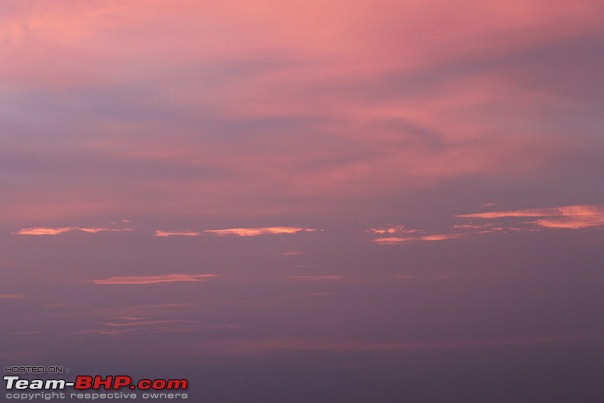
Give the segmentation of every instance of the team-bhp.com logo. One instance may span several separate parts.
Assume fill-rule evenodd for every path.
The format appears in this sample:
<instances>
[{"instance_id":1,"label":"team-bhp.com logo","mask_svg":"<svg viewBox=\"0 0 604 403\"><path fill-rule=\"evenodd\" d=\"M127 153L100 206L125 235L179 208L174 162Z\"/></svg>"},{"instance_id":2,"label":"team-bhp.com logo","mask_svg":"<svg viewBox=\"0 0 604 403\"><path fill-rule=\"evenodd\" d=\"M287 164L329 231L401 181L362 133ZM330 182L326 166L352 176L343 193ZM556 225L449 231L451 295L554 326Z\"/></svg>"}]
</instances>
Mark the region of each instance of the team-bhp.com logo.
<instances>
[{"instance_id":1,"label":"team-bhp.com logo","mask_svg":"<svg viewBox=\"0 0 604 403\"><path fill-rule=\"evenodd\" d=\"M138 398L130 391L148 391L141 396L145 399L163 398L174 399L187 399L188 395L184 393L174 393L174 391L186 391L188 386L188 379L142 379L135 382L130 376L124 375L110 376L100 376L78 375L73 382L65 379L24 379L16 375L8 375L3 377L6 390L11 392L6 395L7 398L12 399L26 400L41 399L49 400L48 391L52 391L52 397L59 399L89 399L126 398ZM58 391L62 391L67 388L73 389L74 393L54 393ZM85 393L83 392L100 391L105 393ZM120 392L121 388L126 388L128 393ZM151 393L160 391L169 393Z\"/></svg>"},{"instance_id":2,"label":"team-bhp.com logo","mask_svg":"<svg viewBox=\"0 0 604 403\"><path fill-rule=\"evenodd\" d=\"M3 376L6 383L6 390L11 390L15 389L20 390L62 390L67 387L71 387L75 390L83 391L88 390L118 390L124 387L134 390L186 390L189 382L185 379L170 380L158 379L154 380L144 379L134 382L130 376L123 375L102 377L98 376L78 375L74 382L69 382L63 379L50 379L44 380L36 379L30 380L26 379L22 379L18 376Z\"/></svg>"}]
</instances>

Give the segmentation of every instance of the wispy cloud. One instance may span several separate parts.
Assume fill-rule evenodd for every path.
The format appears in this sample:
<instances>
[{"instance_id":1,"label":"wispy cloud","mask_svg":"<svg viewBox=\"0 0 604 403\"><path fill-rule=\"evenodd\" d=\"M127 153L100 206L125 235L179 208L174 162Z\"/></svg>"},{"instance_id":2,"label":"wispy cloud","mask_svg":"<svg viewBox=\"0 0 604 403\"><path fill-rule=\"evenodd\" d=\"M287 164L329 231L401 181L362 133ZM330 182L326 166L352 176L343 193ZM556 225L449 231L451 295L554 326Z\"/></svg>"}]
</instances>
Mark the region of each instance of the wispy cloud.
<instances>
[{"instance_id":1,"label":"wispy cloud","mask_svg":"<svg viewBox=\"0 0 604 403\"><path fill-rule=\"evenodd\" d=\"M19 299L24 298L24 296L19 294L0 294L0 299Z\"/></svg>"},{"instance_id":2,"label":"wispy cloud","mask_svg":"<svg viewBox=\"0 0 604 403\"><path fill-rule=\"evenodd\" d=\"M435 234L431 235L428 235L416 238L418 239L416 240L425 241L440 241L453 239L457 239L463 237L463 235L461 234Z\"/></svg>"},{"instance_id":3,"label":"wispy cloud","mask_svg":"<svg viewBox=\"0 0 604 403\"><path fill-rule=\"evenodd\" d=\"M69 334L95 334L111 336L136 336L154 334L177 333L196 333L224 329L235 329L241 327L233 324L212 324L202 323L196 320L174 318L171 314L169 318L155 312L155 318L122 316L116 317L112 317L98 324L93 328L78 330Z\"/></svg>"},{"instance_id":4,"label":"wispy cloud","mask_svg":"<svg viewBox=\"0 0 604 403\"><path fill-rule=\"evenodd\" d=\"M410 242L419 241L440 241L460 238L464 236L461 234L432 234L434 235L429 235L406 237L395 237L377 238L372 241L379 244L402 244Z\"/></svg>"},{"instance_id":5,"label":"wispy cloud","mask_svg":"<svg viewBox=\"0 0 604 403\"><path fill-rule=\"evenodd\" d=\"M367 232L381 237L374 239L373 242L379 244L401 244L418 241L439 241L458 238L462 237L462 234L453 234L445 233L426 235L424 230L408 228L402 225L387 225L374 228L369 228Z\"/></svg>"},{"instance_id":6,"label":"wispy cloud","mask_svg":"<svg viewBox=\"0 0 604 403\"><path fill-rule=\"evenodd\" d=\"M401 244L410 242L415 240L415 238L409 237L389 237L385 238L378 238L373 240L374 243L383 244Z\"/></svg>"},{"instance_id":7,"label":"wispy cloud","mask_svg":"<svg viewBox=\"0 0 604 403\"><path fill-rule=\"evenodd\" d=\"M92 228L78 227L74 229L77 230L89 233L108 232L128 232L133 230L131 229L125 229L105 228Z\"/></svg>"},{"instance_id":8,"label":"wispy cloud","mask_svg":"<svg viewBox=\"0 0 604 403\"><path fill-rule=\"evenodd\" d=\"M298 227L255 227L251 228L235 228L212 230L206 230L203 232L214 234L220 236L236 235L237 236L256 236L276 234L293 234L301 232L311 232L320 231L319 229L315 229Z\"/></svg>"},{"instance_id":9,"label":"wispy cloud","mask_svg":"<svg viewBox=\"0 0 604 403\"><path fill-rule=\"evenodd\" d=\"M93 280L93 284L114 285L118 284L133 285L140 285L161 283L180 282L198 282L206 280L206 279L218 277L218 275L214 274L167 274L169 275L151 276L124 276L112 277L105 279Z\"/></svg>"},{"instance_id":10,"label":"wispy cloud","mask_svg":"<svg viewBox=\"0 0 604 403\"><path fill-rule=\"evenodd\" d=\"M537 220L526 222L544 228L554 228L579 229L604 226L604 206L600 205L573 205L553 208L531 209L527 209L493 212L488 212L459 215L456 217L465 218L496 219L513 217L528 218L533 217Z\"/></svg>"},{"instance_id":11,"label":"wispy cloud","mask_svg":"<svg viewBox=\"0 0 604 403\"><path fill-rule=\"evenodd\" d=\"M374 228L368 229L368 232L378 235L384 235L405 234L410 234L419 232L417 229L409 229L401 225L390 225Z\"/></svg>"},{"instance_id":12,"label":"wispy cloud","mask_svg":"<svg viewBox=\"0 0 604 403\"><path fill-rule=\"evenodd\" d=\"M15 232L15 234L22 235L60 235L60 234L72 231L76 228L72 227L54 228L40 227L36 227L34 228L24 228L19 230Z\"/></svg>"},{"instance_id":13,"label":"wispy cloud","mask_svg":"<svg viewBox=\"0 0 604 403\"><path fill-rule=\"evenodd\" d=\"M88 233L109 232L122 232L131 231L131 229L100 228L98 227L77 227L39 227L23 228L13 233L19 235L31 235L35 236L44 235L58 235L74 231L80 231Z\"/></svg>"},{"instance_id":14,"label":"wispy cloud","mask_svg":"<svg viewBox=\"0 0 604 403\"><path fill-rule=\"evenodd\" d=\"M505 230L501 227L496 227L492 224L462 224L454 225L453 228L457 230L484 232L484 233L491 232L500 231Z\"/></svg>"},{"instance_id":15,"label":"wispy cloud","mask_svg":"<svg viewBox=\"0 0 604 403\"><path fill-rule=\"evenodd\" d=\"M193 237L200 236L199 232L188 231L178 232L171 232L158 230L156 231L155 232L155 236L158 237L171 237L175 236L186 237Z\"/></svg>"},{"instance_id":16,"label":"wispy cloud","mask_svg":"<svg viewBox=\"0 0 604 403\"><path fill-rule=\"evenodd\" d=\"M582 229L600 227L604 227L604 205L574 205L548 208L509 210L456 215L457 218L491 220L511 218L527 218L531 220L518 220L512 225L505 225L501 222L474 223L474 222L454 225L451 229L454 233L423 234L424 230L410 230L401 225L372 228L367 231L380 237L373 240L374 244L393 245L421 241L441 241L466 237L471 235L511 231L538 231L547 228Z\"/></svg>"},{"instance_id":17,"label":"wispy cloud","mask_svg":"<svg viewBox=\"0 0 604 403\"><path fill-rule=\"evenodd\" d=\"M452 277L451 275L447 275L443 274L444 275L427 275L423 276L409 275L396 275L395 277L400 280L439 280L448 279Z\"/></svg>"},{"instance_id":18,"label":"wispy cloud","mask_svg":"<svg viewBox=\"0 0 604 403\"><path fill-rule=\"evenodd\" d=\"M110 322L104 323L105 326L114 327L134 327L149 326L171 324L196 323L194 321L186 320L162 320L140 321L130 320L125 322Z\"/></svg>"},{"instance_id":19,"label":"wispy cloud","mask_svg":"<svg viewBox=\"0 0 604 403\"><path fill-rule=\"evenodd\" d=\"M340 280L344 279L344 276L340 275L299 275L295 276L291 276L289 277L298 280Z\"/></svg>"}]
</instances>

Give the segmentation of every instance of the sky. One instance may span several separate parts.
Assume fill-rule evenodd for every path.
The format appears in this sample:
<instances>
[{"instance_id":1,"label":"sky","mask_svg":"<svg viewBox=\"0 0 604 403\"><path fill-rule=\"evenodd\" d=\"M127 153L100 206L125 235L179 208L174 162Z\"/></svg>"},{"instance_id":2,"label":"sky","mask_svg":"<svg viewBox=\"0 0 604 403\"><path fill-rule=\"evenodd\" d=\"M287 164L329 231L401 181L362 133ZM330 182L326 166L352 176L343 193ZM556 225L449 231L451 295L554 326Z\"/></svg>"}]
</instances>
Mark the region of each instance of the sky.
<instances>
[{"instance_id":1,"label":"sky","mask_svg":"<svg viewBox=\"0 0 604 403\"><path fill-rule=\"evenodd\" d=\"M4 0L0 5L0 357L1 365L62 365L79 374L128 374L133 377L188 378L192 400L213 402L585 402L604 402L604 247L604 3L595 0L451 1L438 0L266 1Z\"/></svg>"}]
</instances>

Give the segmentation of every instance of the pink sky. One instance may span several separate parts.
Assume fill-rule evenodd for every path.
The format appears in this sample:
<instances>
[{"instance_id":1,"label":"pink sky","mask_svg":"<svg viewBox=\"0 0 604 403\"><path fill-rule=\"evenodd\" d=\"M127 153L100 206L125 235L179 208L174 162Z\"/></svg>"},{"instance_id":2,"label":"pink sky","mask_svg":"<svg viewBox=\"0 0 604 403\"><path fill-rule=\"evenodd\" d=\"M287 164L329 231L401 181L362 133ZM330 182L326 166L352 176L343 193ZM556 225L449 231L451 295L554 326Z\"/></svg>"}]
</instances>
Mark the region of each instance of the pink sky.
<instances>
[{"instance_id":1,"label":"pink sky","mask_svg":"<svg viewBox=\"0 0 604 403\"><path fill-rule=\"evenodd\" d=\"M1 23L4 122L14 135L2 142L7 167L31 174L15 182L5 210L14 224L24 220L54 222L76 216L130 217L141 212L156 215L171 213L200 217L220 215L267 216L276 213L329 213L347 198L396 198L403 191L412 192L469 177L496 180L520 181L545 175L564 161L571 165L584 149L601 150L595 104L600 93L592 86L601 65L594 43L602 35L600 2L525 2L514 7L476 2L355 2L342 6L320 2L265 2L222 5L185 1L175 4L155 0L142 9L138 2L56 2L51 6L38 2L6 4Z\"/></svg>"}]
</instances>

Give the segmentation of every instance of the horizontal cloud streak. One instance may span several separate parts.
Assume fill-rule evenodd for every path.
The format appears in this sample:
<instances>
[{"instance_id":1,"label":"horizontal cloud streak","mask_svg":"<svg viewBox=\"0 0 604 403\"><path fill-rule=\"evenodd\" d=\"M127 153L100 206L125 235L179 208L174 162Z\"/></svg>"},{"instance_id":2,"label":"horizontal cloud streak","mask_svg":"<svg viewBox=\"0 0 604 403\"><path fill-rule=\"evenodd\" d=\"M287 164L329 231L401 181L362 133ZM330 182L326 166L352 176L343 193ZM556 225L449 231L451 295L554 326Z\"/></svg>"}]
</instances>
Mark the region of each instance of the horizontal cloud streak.
<instances>
[{"instance_id":1,"label":"horizontal cloud streak","mask_svg":"<svg viewBox=\"0 0 604 403\"><path fill-rule=\"evenodd\" d=\"M196 322L189 320L152 320L150 321L130 321L122 323L108 322L103 324L106 326L113 327L135 327L148 326L170 324L195 323Z\"/></svg>"},{"instance_id":2,"label":"horizontal cloud streak","mask_svg":"<svg viewBox=\"0 0 604 403\"><path fill-rule=\"evenodd\" d=\"M124 232L131 231L131 229L98 228L76 227L60 227L56 228L50 227L34 227L30 228L23 228L15 232L15 234L20 235L30 235L34 236L45 235L51 235L51 236L64 234L65 233L75 231L80 231L88 233L111 232Z\"/></svg>"},{"instance_id":3,"label":"horizontal cloud streak","mask_svg":"<svg viewBox=\"0 0 604 403\"><path fill-rule=\"evenodd\" d=\"M385 238L381 238L375 239L372 241L379 244L400 244L410 242L416 240L415 238L409 237L389 237Z\"/></svg>"},{"instance_id":4,"label":"horizontal cloud streak","mask_svg":"<svg viewBox=\"0 0 604 403\"><path fill-rule=\"evenodd\" d=\"M19 294L0 294L0 299L20 299L24 298L24 296Z\"/></svg>"},{"instance_id":5,"label":"horizontal cloud streak","mask_svg":"<svg viewBox=\"0 0 604 403\"><path fill-rule=\"evenodd\" d=\"M534 221L528 222L540 227L551 228L579 229L604 226L604 206L598 205L575 205L551 208L511 210L513 211L488 212L459 215L456 217L465 218L471 218L492 219L514 217L526 218L533 217L535 218L542 217Z\"/></svg>"},{"instance_id":6,"label":"horizontal cloud streak","mask_svg":"<svg viewBox=\"0 0 604 403\"><path fill-rule=\"evenodd\" d=\"M375 228L369 228L368 232L378 235L383 235L387 234L391 235L396 234L411 234L419 231L415 229L408 229L401 225L396 226L387 226Z\"/></svg>"},{"instance_id":7,"label":"horizontal cloud streak","mask_svg":"<svg viewBox=\"0 0 604 403\"><path fill-rule=\"evenodd\" d=\"M340 275L298 275L294 276L290 276L290 278L298 280L341 280L345 278L344 276Z\"/></svg>"},{"instance_id":8,"label":"horizontal cloud streak","mask_svg":"<svg viewBox=\"0 0 604 403\"><path fill-rule=\"evenodd\" d=\"M52 228L40 227L34 228L24 228L19 230L14 234L23 235L57 235L75 230L75 227Z\"/></svg>"},{"instance_id":9,"label":"horizontal cloud streak","mask_svg":"<svg viewBox=\"0 0 604 403\"><path fill-rule=\"evenodd\" d=\"M198 282L206 280L206 279L218 277L216 274L201 274L197 275L191 274L167 274L169 275L153 276L119 276L107 278L108 279L93 280L93 284L114 285L118 284L123 285L141 285L161 283L180 282Z\"/></svg>"},{"instance_id":10,"label":"horizontal cloud streak","mask_svg":"<svg viewBox=\"0 0 604 403\"><path fill-rule=\"evenodd\" d=\"M236 228L212 230L206 230L203 232L214 234L220 236L224 236L233 235L247 237L266 235L279 234L293 234L301 232L311 232L320 231L317 229L313 229L298 227L257 227L255 228Z\"/></svg>"},{"instance_id":11,"label":"horizontal cloud streak","mask_svg":"<svg viewBox=\"0 0 604 403\"><path fill-rule=\"evenodd\" d=\"M439 241L459 238L463 236L462 234L434 234L432 235L428 235L417 238L417 240L426 241Z\"/></svg>"},{"instance_id":12,"label":"horizontal cloud streak","mask_svg":"<svg viewBox=\"0 0 604 403\"><path fill-rule=\"evenodd\" d=\"M428 235L412 237L395 237L377 238L372 241L379 244L402 244L410 242L419 241L440 241L460 238L464 236L461 234L434 234L432 235Z\"/></svg>"},{"instance_id":13,"label":"horizontal cloud streak","mask_svg":"<svg viewBox=\"0 0 604 403\"><path fill-rule=\"evenodd\" d=\"M157 237L171 237L175 236L186 237L193 237L200 236L199 232L188 231L180 232L172 232L156 230L155 235Z\"/></svg>"}]
</instances>

